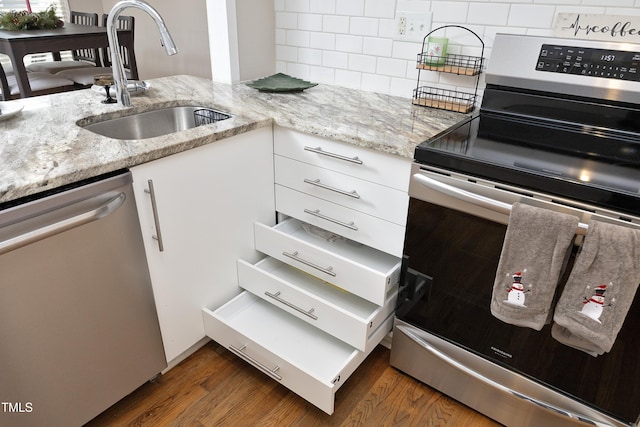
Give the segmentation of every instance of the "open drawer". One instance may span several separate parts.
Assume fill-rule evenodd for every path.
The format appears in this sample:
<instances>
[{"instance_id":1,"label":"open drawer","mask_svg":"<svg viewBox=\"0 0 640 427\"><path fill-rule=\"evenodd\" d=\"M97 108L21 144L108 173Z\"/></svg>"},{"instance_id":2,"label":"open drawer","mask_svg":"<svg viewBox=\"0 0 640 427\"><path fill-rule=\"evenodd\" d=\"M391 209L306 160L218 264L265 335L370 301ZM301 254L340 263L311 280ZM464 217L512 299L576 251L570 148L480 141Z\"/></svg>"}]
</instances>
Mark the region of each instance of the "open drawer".
<instances>
[{"instance_id":1,"label":"open drawer","mask_svg":"<svg viewBox=\"0 0 640 427\"><path fill-rule=\"evenodd\" d=\"M336 287L274 258L268 257L253 265L242 260L238 260L238 277L240 286L282 310L340 339L361 351L366 351L374 332L395 310L397 291L397 286L390 291L384 305L380 306Z\"/></svg>"},{"instance_id":2,"label":"open drawer","mask_svg":"<svg viewBox=\"0 0 640 427\"><path fill-rule=\"evenodd\" d=\"M289 218L273 227L255 223L255 246L257 250L320 278L362 298L381 306L386 304L388 290L398 284L400 272L400 260L396 257L356 242L342 238L328 239L314 232L315 227L293 218Z\"/></svg>"},{"instance_id":3,"label":"open drawer","mask_svg":"<svg viewBox=\"0 0 640 427\"><path fill-rule=\"evenodd\" d=\"M362 352L306 323L299 320L248 292L243 292L213 312L205 307L202 311L205 331L208 336L255 367L327 413L332 414L334 410L334 394L376 345L381 341L391 328L394 316L389 316L374 333L369 347Z\"/></svg>"}]
</instances>

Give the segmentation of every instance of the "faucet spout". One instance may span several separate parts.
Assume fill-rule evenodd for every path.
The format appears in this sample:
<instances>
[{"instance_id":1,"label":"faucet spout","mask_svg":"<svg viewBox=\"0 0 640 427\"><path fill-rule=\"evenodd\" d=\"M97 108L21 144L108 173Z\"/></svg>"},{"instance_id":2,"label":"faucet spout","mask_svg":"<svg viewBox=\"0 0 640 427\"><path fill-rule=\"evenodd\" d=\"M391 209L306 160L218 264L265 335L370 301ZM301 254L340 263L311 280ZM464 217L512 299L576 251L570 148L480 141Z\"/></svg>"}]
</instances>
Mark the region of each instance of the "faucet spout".
<instances>
[{"instance_id":1,"label":"faucet spout","mask_svg":"<svg viewBox=\"0 0 640 427\"><path fill-rule=\"evenodd\" d=\"M128 8L136 8L144 11L152 17L159 30L162 44L165 48L167 55L175 55L178 51L174 42L161 16L154 8L144 1L140 0L121 0L113 6L108 15L107 22L107 33L112 64L112 69L117 101L124 106L131 106L131 102L129 93L127 89L127 79L121 55L118 48L117 27L117 21L122 11Z\"/></svg>"}]
</instances>

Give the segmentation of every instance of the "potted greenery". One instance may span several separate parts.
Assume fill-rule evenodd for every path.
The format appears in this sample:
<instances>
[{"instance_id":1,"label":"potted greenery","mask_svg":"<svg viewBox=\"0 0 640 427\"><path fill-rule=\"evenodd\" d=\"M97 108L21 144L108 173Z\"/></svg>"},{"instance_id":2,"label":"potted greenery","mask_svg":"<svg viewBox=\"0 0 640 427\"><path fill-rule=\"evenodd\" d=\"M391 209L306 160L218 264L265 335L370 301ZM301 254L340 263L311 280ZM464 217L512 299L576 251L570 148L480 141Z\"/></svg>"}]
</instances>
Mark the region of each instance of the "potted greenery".
<instances>
[{"instance_id":1,"label":"potted greenery","mask_svg":"<svg viewBox=\"0 0 640 427\"><path fill-rule=\"evenodd\" d=\"M32 12L29 4L27 3L28 10L17 11L13 10L0 13L0 29L7 30L27 30L52 29L62 27L64 24L61 18L57 16L54 4L50 6L42 12Z\"/></svg>"}]
</instances>

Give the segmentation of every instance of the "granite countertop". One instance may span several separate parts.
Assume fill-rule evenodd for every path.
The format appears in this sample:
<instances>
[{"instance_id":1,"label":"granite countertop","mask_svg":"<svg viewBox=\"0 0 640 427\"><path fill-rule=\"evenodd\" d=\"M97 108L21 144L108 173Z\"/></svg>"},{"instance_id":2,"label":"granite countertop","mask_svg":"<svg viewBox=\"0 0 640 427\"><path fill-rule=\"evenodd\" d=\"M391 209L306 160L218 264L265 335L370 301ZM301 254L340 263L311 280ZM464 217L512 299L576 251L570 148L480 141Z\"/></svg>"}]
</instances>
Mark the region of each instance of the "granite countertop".
<instances>
[{"instance_id":1,"label":"granite countertop","mask_svg":"<svg viewBox=\"0 0 640 427\"><path fill-rule=\"evenodd\" d=\"M22 112L0 123L0 203L37 193L120 169L129 167L255 129L274 124L411 159L416 145L460 121L464 116L458 113L413 106L410 99L320 84L301 93L289 94L261 93L241 83L230 85L190 76L173 76L149 81L151 87L145 94L132 96L132 107L124 108L117 104L101 104L104 96L89 89L11 101L25 106ZM182 105L202 105L232 114L231 119L165 136L133 141L116 140L95 134L77 125L164 107Z\"/></svg>"}]
</instances>

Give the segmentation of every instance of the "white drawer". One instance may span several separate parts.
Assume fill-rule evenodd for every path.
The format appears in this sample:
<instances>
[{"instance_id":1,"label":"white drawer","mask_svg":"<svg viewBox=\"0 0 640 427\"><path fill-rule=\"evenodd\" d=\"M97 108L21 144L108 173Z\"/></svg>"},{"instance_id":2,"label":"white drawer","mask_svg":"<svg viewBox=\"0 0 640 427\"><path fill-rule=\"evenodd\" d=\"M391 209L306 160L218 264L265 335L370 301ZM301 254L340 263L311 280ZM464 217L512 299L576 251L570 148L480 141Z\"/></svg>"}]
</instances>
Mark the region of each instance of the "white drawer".
<instances>
[{"instance_id":1,"label":"white drawer","mask_svg":"<svg viewBox=\"0 0 640 427\"><path fill-rule=\"evenodd\" d=\"M238 260L238 276L239 286L281 309L319 329L324 331L364 352L368 346L372 333L394 312L398 288L393 288L389 293L384 305L380 306L336 287L274 258L268 257L253 265L242 260Z\"/></svg>"},{"instance_id":2,"label":"white drawer","mask_svg":"<svg viewBox=\"0 0 640 427\"><path fill-rule=\"evenodd\" d=\"M266 374L327 413L332 414L334 410L334 396L336 392L376 345L381 341L392 327L393 315L389 317L375 333L367 350L362 352L304 322L299 321L287 313L247 292L244 292L213 312L205 307L202 311L205 331L208 336Z\"/></svg>"},{"instance_id":3,"label":"white drawer","mask_svg":"<svg viewBox=\"0 0 640 427\"><path fill-rule=\"evenodd\" d=\"M364 299L381 306L385 304L388 291L398 283L400 272L400 259L362 244L341 238L329 239L304 229L302 221L292 218L288 218L282 222L272 227L259 223L255 223L255 249L320 278Z\"/></svg>"},{"instance_id":4,"label":"white drawer","mask_svg":"<svg viewBox=\"0 0 640 427\"><path fill-rule=\"evenodd\" d=\"M402 256L405 227L349 208L278 185L275 185L276 199L276 211L315 225L350 239L398 257Z\"/></svg>"},{"instance_id":5,"label":"white drawer","mask_svg":"<svg viewBox=\"0 0 640 427\"><path fill-rule=\"evenodd\" d=\"M274 126L274 153L280 155L363 179L408 192L412 160L345 143L334 141L322 137L276 126Z\"/></svg>"},{"instance_id":6,"label":"white drawer","mask_svg":"<svg viewBox=\"0 0 640 427\"><path fill-rule=\"evenodd\" d=\"M275 182L288 187L380 218L404 226L406 222L409 197L406 192L341 173L276 155L274 159L275 163Z\"/></svg>"}]
</instances>

